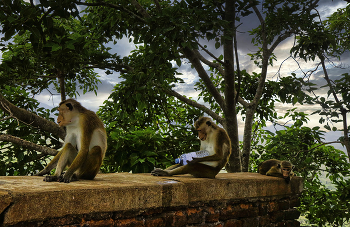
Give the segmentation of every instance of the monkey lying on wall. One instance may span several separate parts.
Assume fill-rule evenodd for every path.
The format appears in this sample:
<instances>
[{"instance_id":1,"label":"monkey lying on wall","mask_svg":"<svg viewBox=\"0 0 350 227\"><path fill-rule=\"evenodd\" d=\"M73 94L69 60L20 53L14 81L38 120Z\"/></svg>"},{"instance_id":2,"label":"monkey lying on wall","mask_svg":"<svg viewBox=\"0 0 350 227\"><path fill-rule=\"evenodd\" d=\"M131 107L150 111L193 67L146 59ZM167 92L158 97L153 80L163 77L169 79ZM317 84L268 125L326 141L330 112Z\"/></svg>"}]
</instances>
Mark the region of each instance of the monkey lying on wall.
<instances>
[{"instance_id":1,"label":"monkey lying on wall","mask_svg":"<svg viewBox=\"0 0 350 227\"><path fill-rule=\"evenodd\" d=\"M258 169L259 173L264 175L277 177L284 178L287 183L289 183L289 182L294 175L293 171L294 167L291 162L287 161L282 161L274 159L270 159L263 162L259 164Z\"/></svg>"},{"instance_id":2,"label":"monkey lying on wall","mask_svg":"<svg viewBox=\"0 0 350 227\"><path fill-rule=\"evenodd\" d=\"M219 172L226 164L231 153L231 142L228 136L226 131L215 124L210 118L206 117L201 117L195 122L194 126L198 133L198 136L201 141L201 145L200 150L205 150L209 152L209 156L201 157L194 157L193 160L189 161L187 165L175 164L164 170L158 168L153 170L151 173L154 176L168 176L184 174L190 174L195 177L208 178L214 178Z\"/></svg>"},{"instance_id":3,"label":"monkey lying on wall","mask_svg":"<svg viewBox=\"0 0 350 227\"><path fill-rule=\"evenodd\" d=\"M47 182L56 181L68 183L71 181L81 179L93 179L99 171L107 148L107 136L104 126L102 122L95 113L85 108L78 102L72 99L68 99L68 100L61 102L58 108L59 113L57 121L60 127L66 127L66 133L65 142L62 149L43 170L36 174L38 176L42 176L50 173L50 171L56 167L55 172L53 176L45 176L43 180ZM62 173L65 167L70 166L65 173Z\"/></svg>"}]
</instances>

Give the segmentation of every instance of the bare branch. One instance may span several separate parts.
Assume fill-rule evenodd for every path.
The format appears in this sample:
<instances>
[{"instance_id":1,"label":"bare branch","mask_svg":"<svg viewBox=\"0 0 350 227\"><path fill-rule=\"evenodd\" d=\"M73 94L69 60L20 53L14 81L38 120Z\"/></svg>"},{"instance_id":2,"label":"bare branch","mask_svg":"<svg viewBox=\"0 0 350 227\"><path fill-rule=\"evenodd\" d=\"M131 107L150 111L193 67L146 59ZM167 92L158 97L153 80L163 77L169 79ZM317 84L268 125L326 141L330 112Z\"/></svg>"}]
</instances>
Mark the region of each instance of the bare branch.
<instances>
[{"instance_id":1,"label":"bare branch","mask_svg":"<svg viewBox=\"0 0 350 227\"><path fill-rule=\"evenodd\" d=\"M180 100L189 105L197 108L201 110L206 113L214 119L218 121L220 124L224 125L224 119L214 112L205 106L196 102L196 101L189 99L175 91L174 90L161 88L161 89L169 95L173 96Z\"/></svg>"},{"instance_id":2,"label":"bare branch","mask_svg":"<svg viewBox=\"0 0 350 227\"><path fill-rule=\"evenodd\" d=\"M59 152L56 150L51 148L38 145L28 141L22 139L11 135L1 134L0 132L0 140L2 141L9 142L17 144L26 148L32 149L40 152L44 154L51 155L55 155Z\"/></svg>"},{"instance_id":3,"label":"bare branch","mask_svg":"<svg viewBox=\"0 0 350 227\"><path fill-rule=\"evenodd\" d=\"M203 62L205 64L209 66L217 69L221 75L224 75L225 72L224 72L223 68L222 68L220 63L215 63L210 61L205 58L196 50L194 50L195 55L197 56L199 60Z\"/></svg>"},{"instance_id":4,"label":"bare branch","mask_svg":"<svg viewBox=\"0 0 350 227\"><path fill-rule=\"evenodd\" d=\"M202 79L209 91L212 95L221 108L221 109L225 110L225 103L223 98L220 93L217 89L208 75L206 71L203 67L198 57L195 52L187 47L184 47L182 50L186 57L192 64L196 70L198 74L198 76Z\"/></svg>"},{"instance_id":5,"label":"bare branch","mask_svg":"<svg viewBox=\"0 0 350 227\"><path fill-rule=\"evenodd\" d=\"M220 64L224 64L224 62L219 59L213 54L205 48L196 40L197 45L201 47L202 49L203 50L210 56L220 63ZM215 64L214 62L213 64Z\"/></svg>"}]
</instances>

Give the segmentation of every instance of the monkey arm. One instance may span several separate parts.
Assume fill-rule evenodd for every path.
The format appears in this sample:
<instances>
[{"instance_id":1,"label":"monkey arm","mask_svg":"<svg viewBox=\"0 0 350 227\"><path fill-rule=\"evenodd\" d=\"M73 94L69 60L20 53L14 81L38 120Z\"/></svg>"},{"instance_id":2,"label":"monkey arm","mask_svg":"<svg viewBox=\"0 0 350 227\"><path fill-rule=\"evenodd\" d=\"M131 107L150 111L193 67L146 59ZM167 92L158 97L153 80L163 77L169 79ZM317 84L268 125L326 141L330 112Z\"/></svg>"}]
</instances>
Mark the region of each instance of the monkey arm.
<instances>
[{"instance_id":1,"label":"monkey arm","mask_svg":"<svg viewBox=\"0 0 350 227\"><path fill-rule=\"evenodd\" d=\"M194 158L190 161L187 162L189 163L195 163L205 161L220 161L222 158L222 156L217 154L214 154L214 155L202 157L192 157Z\"/></svg>"},{"instance_id":2,"label":"monkey arm","mask_svg":"<svg viewBox=\"0 0 350 227\"><path fill-rule=\"evenodd\" d=\"M59 152L51 161L43 170L33 176L42 176L46 174L50 173L51 170L55 168L62 153L63 153L63 149L62 148Z\"/></svg>"},{"instance_id":3,"label":"monkey arm","mask_svg":"<svg viewBox=\"0 0 350 227\"><path fill-rule=\"evenodd\" d=\"M268 176L281 177L283 178L283 174L275 167L271 167L269 171L266 172L267 177Z\"/></svg>"}]
</instances>

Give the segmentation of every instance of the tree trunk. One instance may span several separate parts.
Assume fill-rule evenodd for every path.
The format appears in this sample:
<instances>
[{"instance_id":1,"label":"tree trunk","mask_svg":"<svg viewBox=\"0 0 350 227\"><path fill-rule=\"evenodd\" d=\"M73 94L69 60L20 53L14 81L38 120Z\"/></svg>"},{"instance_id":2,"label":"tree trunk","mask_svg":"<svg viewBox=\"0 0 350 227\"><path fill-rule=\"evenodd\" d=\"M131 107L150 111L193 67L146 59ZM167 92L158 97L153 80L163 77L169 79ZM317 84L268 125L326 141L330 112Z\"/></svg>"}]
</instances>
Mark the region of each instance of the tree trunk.
<instances>
[{"instance_id":1,"label":"tree trunk","mask_svg":"<svg viewBox=\"0 0 350 227\"><path fill-rule=\"evenodd\" d=\"M227 164L225 167L226 171L231 173L234 172L242 172L241 153L240 155L239 140L238 128L237 115L234 109L234 113L232 113L232 116L227 116L226 119L226 130L231 140L231 146L232 150L231 155Z\"/></svg>"},{"instance_id":2,"label":"tree trunk","mask_svg":"<svg viewBox=\"0 0 350 227\"><path fill-rule=\"evenodd\" d=\"M242 171L244 172L248 172L251 148L252 127L253 119L254 121L254 117L255 107L254 109L250 107L248 109L247 107L245 122L244 131L243 142L242 161Z\"/></svg>"},{"instance_id":3,"label":"tree trunk","mask_svg":"<svg viewBox=\"0 0 350 227\"><path fill-rule=\"evenodd\" d=\"M225 20L229 21L229 26L224 30L224 34L222 38L224 55L224 63L225 71L224 75L225 83L225 105L223 110L225 114L226 129L231 141L232 152L227 165L226 166L226 170L229 172L241 172L241 161L239 145L238 128L237 115L236 111L235 82L234 57L234 44L233 39L235 30L234 26L235 18L235 0L227 0L225 4Z\"/></svg>"}]
</instances>

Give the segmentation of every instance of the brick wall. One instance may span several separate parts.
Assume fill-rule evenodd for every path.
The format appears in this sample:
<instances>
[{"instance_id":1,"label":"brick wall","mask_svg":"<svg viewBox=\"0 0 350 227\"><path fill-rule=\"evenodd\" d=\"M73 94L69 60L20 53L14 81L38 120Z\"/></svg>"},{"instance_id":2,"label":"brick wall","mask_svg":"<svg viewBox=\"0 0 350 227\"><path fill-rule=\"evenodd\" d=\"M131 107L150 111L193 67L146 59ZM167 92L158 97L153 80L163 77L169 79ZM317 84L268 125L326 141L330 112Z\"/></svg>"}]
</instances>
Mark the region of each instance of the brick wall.
<instances>
[{"instance_id":1,"label":"brick wall","mask_svg":"<svg viewBox=\"0 0 350 227\"><path fill-rule=\"evenodd\" d=\"M14 227L21 226L26 226L30 227L39 226L50 226L54 227L59 226L65 227L72 226L106 226L129 227L161 227L184 226L217 227L252 227L256 226L267 227L296 227L300 226L298 220L300 213L296 208L299 204L299 200L298 196L291 196L287 197L280 197L260 198L244 200L222 201L214 201L207 203L194 203L189 206L183 206L167 208L159 208L143 210L127 211L87 214L81 215L73 215L37 222L24 222L13 225Z\"/></svg>"}]
</instances>

